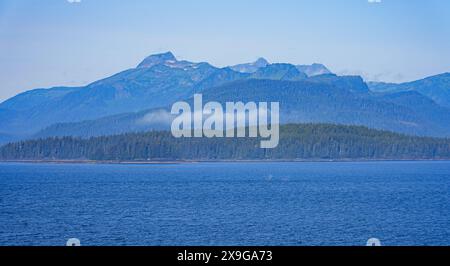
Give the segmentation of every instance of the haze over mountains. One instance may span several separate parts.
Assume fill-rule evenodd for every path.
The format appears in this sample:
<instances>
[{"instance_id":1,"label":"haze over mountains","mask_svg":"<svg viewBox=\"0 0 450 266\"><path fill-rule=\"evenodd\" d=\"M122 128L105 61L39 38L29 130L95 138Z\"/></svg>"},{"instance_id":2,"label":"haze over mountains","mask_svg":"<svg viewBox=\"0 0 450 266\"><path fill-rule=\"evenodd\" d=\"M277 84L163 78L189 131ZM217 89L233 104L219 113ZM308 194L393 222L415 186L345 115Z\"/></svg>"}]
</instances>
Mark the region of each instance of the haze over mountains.
<instances>
[{"instance_id":1,"label":"haze over mountains","mask_svg":"<svg viewBox=\"0 0 450 266\"><path fill-rule=\"evenodd\" d=\"M426 78L416 81L399 84L391 83L374 82L370 82L369 85L372 91L376 92L387 93L403 92L410 91L417 92L428 97L437 103L443 106L450 108L450 73L444 73L442 74Z\"/></svg>"},{"instance_id":2,"label":"haze over mountains","mask_svg":"<svg viewBox=\"0 0 450 266\"><path fill-rule=\"evenodd\" d=\"M366 84L360 76L336 76L321 64L305 65L295 65L284 63L270 63L262 57L253 63L243 64L222 68L215 67L205 62L178 61L173 54L169 52L146 57L136 68L129 69L107 78L92 83L84 87L57 87L49 89L36 89L18 95L0 104L0 143L27 138L55 136L80 136L85 137L168 128L172 118L168 111L172 103L181 100L189 100L194 93L202 93L205 101L253 101L280 101L280 117L282 123L321 122L354 125L363 125L368 127L424 136L450 136L450 73L445 73L419 81L401 84L371 83Z\"/></svg>"}]
</instances>

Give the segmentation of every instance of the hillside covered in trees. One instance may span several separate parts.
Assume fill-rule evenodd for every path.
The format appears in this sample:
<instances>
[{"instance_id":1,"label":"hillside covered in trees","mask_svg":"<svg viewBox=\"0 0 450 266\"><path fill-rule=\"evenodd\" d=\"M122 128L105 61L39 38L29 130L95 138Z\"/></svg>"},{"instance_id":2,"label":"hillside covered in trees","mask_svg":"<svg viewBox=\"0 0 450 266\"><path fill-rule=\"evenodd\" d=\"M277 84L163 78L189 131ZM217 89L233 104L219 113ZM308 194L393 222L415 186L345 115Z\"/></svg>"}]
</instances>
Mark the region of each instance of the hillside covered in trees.
<instances>
[{"instance_id":1,"label":"hillside covered in trees","mask_svg":"<svg viewBox=\"0 0 450 266\"><path fill-rule=\"evenodd\" d=\"M450 159L450 139L445 139L409 136L383 131L374 130L358 126L348 126L324 124L291 124L280 127L280 142L278 147L274 149L259 149L259 138L175 138L168 132L164 131L141 133L134 133L112 136L97 137L86 139L68 137L31 140L8 144L0 148L0 160L107 160L122 161L177 160L316 160L377 159Z\"/></svg>"}]
</instances>

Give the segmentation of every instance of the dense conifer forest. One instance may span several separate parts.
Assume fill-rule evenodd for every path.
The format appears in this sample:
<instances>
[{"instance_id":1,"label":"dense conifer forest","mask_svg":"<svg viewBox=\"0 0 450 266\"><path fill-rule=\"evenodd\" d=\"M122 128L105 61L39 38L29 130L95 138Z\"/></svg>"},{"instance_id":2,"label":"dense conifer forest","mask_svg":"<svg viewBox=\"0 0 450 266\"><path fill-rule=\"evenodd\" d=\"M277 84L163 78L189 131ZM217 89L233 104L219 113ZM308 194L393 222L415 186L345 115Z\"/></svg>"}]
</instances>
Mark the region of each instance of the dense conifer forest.
<instances>
[{"instance_id":1,"label":"dense conifer forest","mask_svg":"<svg viewBox=\"0 0 450 266\"><path fill-rule=\"evenodd\" d=\"M157 131L142 133L134 133L112 136L97 137L86 139L70 137L49 138L11 143L0 148L0 160L103 160L126 161L189 160L307 160L396 159L402 160L411 159L450 159L450 139L445 139L409 136L383 131L374 130L359 126L349 126L325 124L292 124L280 126L280 142L278 147L274 149L260 149L260 138L173 138L170 132L162 131Z\"/></svg>"}]
</instances>

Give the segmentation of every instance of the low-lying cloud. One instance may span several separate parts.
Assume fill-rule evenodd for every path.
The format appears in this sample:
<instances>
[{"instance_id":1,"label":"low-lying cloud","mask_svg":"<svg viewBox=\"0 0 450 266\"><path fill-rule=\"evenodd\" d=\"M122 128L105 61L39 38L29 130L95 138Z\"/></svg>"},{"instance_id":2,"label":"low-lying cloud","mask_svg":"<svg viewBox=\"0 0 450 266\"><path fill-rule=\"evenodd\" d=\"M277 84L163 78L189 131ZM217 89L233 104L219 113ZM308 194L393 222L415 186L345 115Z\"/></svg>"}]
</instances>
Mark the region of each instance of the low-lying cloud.
<instances>
[{"instance_id":1,"label":"low-lying cloud","mask_svg":"<svg viewBox=\"0 0 450 266\"><path fill-rule=\"evenodd\" d=\"M174 115L173 115L169 112L165 110L158 110L147 113L140 119L138 120L138 124L143 125L162 124L166 125L170 125L174 119Z\"/></svg>"}]
</instances>

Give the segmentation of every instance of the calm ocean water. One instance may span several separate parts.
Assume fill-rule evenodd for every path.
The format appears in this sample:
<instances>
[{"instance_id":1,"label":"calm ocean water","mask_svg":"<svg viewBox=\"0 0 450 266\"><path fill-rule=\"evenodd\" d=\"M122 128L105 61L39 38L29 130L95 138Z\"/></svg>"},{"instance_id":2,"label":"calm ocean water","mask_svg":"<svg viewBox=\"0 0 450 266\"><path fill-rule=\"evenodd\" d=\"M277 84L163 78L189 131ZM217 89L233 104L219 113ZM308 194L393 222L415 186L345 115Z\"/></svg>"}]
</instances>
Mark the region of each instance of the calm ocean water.
<instances>
[{"instance_id":1,"label":"calm ocean water","mask_svg":"<svg viewBox=\"0 0 450 266\"><path fill-rule=\"evenodd\" d=\"M313 163L209 163L161 165L113 165L0 163L0 245L50 245L63 246L68 238L80 238L82 245L364 245L370 237L379 238L384 245L450 245L450 162L383 162Z\"/></svg>"}]
</instances>

